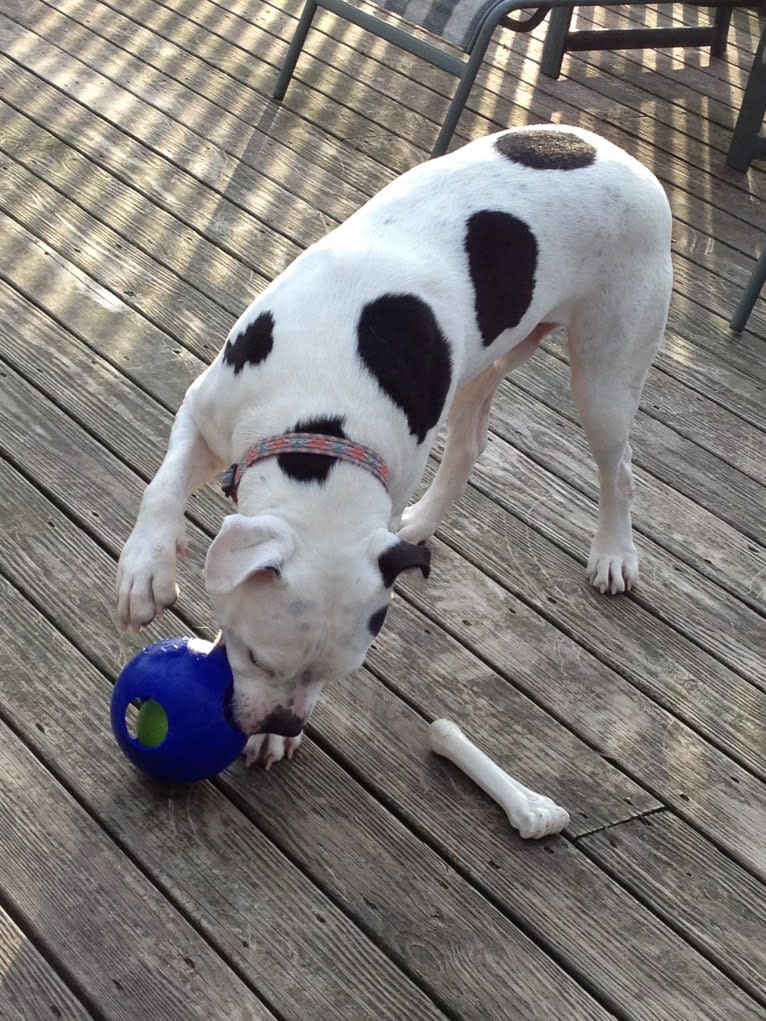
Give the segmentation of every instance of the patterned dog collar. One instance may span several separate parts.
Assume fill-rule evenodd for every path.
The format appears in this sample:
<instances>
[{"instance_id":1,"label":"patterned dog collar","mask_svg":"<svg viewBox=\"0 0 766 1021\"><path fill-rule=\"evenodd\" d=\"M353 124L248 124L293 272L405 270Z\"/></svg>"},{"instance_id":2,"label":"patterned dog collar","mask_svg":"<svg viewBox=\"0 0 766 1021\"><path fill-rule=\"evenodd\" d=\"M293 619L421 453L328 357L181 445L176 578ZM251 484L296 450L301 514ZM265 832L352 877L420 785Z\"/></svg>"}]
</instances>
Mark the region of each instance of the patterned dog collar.
<instances>
[{"instance_id":1,"label":"patterned dog collar","mask_svg":"<svg viewBox=\"0 0 766 1021\"><path fill-rule=\"evenodd\" d=\"M314 454L328 456L359 466L371 474L388 490L389 471L385 463L375 452L363 445L350 440L321 434L299 433L287 433L262 440L250 447L240 462L233 464L223 476L222 491L236 503L239 486L243 472L261 460L287 453Z\"/></svg>"}]
</instances>

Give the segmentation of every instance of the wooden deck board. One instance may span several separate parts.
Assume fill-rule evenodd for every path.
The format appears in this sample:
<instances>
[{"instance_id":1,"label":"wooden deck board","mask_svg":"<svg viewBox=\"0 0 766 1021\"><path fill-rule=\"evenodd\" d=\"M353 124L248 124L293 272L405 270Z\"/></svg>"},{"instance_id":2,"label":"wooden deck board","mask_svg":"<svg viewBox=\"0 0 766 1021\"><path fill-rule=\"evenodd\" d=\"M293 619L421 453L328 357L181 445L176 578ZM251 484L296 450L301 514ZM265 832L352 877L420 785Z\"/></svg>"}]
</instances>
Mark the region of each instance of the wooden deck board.
<instances>
[{"instance_id":1,"label":"wooden deck board","mask_svg":"<svg viewBox=\"0 0 766 1021\"><path fill-rule=\"evenodd\" d=\"M644 432L644 443L636 446L634 461L638 494L635 504L634 521L637 532L652 540L647 549L656 544L747 603L751 601L756 610L763 605L765 579L761 573L764 562L764 550L736 528L725 524L716 513L703 507L692 498L660 480L656 473L656 463L667 456L664 447ZM508 400L499 402L492 422L494 435L504 450L510 444L547 471L552 472L591 500L595 498L595 472L590 460L584 436L565 396L557 405L554 400L543 404L543 393L535 377L521 372L502 391ZM559 373L559 367L549 361L552 372ZM655 429L662 436L666 430Z\"/></svg>"},{"instance_id":2,"label":"wooden deck board","mask_svg":"<svg viewBox=\"0 0 766 1021\"><path fill-rule=\"evenodd\" d=\"M766 1007L766 942L762 939L766 921L766 898L764 888L671 814L660 812L587 836L580 844L601 864L606 866L675 927L679 927L719 965L723 967Z\"/></svg>"},{"instance_id":3,"label":"wooden deck board","mask_svg":"<svg viewBox=\"0 0 766 1021\"><path fill-rule=\"evenodd\" d=\"M93 1016L73 994L54 969L39 952L29 938L14 922L4 910L0 908L0 1013L6 1021L29 1021L30 1016L41 1018L55 1018L59 1021L90 1021Z\"/></svg>"},{"instance_id":4,"label":"wooden deck board","mask_svg":"<svg viewBox=\"0 0 766 1021\"><path fill-rule=\"evenodd\" d=\"M22 742L3 724L0 756L4 777L0 821L4 894L38 940L53 950L59 967L94 1005L97 1014L119 1016L127 997L135 1016L208 1019L219 1011L234 1019L268 1019L274 1016L165 898L75 802Z\"/></svg>"},{"instance_id":5,"label":"wooden deck board","mask_svg":"<svg viewBox=\"0 0 766 1021\"><path fill-rule=\"evenodd\" d=\"M650 376L634 436L639 498L635 519L644 573L633 598L605 601L588 591L581 573L595 511L594 469L567 395L566 350L554 343L501 388L487 451L460 506L434 540L434 573L427 584L406 583L364 670L325 694L297 760L265 776L236 766L214 783L170 792L133 774L113 745L105 715L110 679L141 640L120 639L110 619L114 562L186 385L211 357L242 306L291 260L399 172L428 155L454 84L448 76L324 13L318 17L284 104L268 99L301 1L199 0L9 0L0 18L0 591L7 654L0 669L0 718L11 785L3 793L5 853L0 859L0 1008L4 1017L107 1017L441 1018L604 1017L656 1020L766 1017L764 913L766 782L766 467L766 301L759 297L746 333L734 338L726 323L762 243L763 167L736 174L723 161L760 27L753 13L736 12L725 62L694 50L570 54L558 83L538 76L544 29L525 37L498 32L459 126L456 142L510 123L557 120L594 128L630 150L659 174L673 207L675 291L666 343ZM460 775L425 751L425 722L451 714L508 769L569 806L573 822L564 837L534 847L510 834L503 814ZM204 549L228 504L210 487L191 502L182 602L153 635L214 628L199 579ZM121 880L113 902L129 904L122 919L109 915L110 871L96 868L94 904L108 939L88 944L89 907L78 914L56 882L84 890L91 847ZM137 962L165 961L171 931L180 963L161 986ZM650 24L683 14L641 9L619 15ZM188 944L207 978L191 977L179 948ZM138 984L120 999L110 977L125 974ZM51 905L43 925L32 896L38 889ZM46 841L69 849L54 863L42 854ZM582 22L608 22L616 12L585 11ZM60 922L74 911L69 942Z\"/></svg>"},{"instance_id":6,"label":"wooden deck board","mask_svg":"<svg viewBox=\"0 0 766 1021\"><path fill-rule=\"evenodd\" d=\"M322 723L333 716L332 734L341 735L346 757L369 783L392 800L405 819L437 841L437 847L494 899L522 921L534 937L567 963L619 1016L640 1017L707 1017L719 1000L719 977L699 958L691 957L650 912L641 910L618 883L611 884L569 841L548 841L541 846L508 848L507 822L498 809L477 803L474 788L451 768L412 753L424 726L419 718L402 710L382 712L383 719L391 722L390 737L383 743L375 720L360 710L356 692L344 690L337 701L324 703L319 710ZM505 761L515 769L512 746L506 743ZM434 784L434 777L444 777L444 786ZM374 705L380 706L381 693L378 689ZM485 744L491 748L492 734L488 732ZM703 873L694 873L698 881L704 881Z\"/></svg>"},{"instance_id":7,"label":"wooden deck board","mask_svg":"<svg viewBox=\"0 0 766 1021\"><path fill-rule=\"evenodd\" d=\"M602 606L581 583L576 597L569 592L563 579L569 573L575 580L582 572L587 531L561 527L562 518L585 504L572 490L567 490L503 445L493 443L475 475L481 496L470 490L465 499L478 519L470 531L472 548L479 565L505 562L497 559L505 553L508 568L495 568L494 575L525 599L526 587L512 577L522 571L534 572L536 553L549 548L527 533L542 530L560 547L580 548L580 557L576 561L565 551L554 554L553 547L542 562L552 571L554 556L561 573L531 603L592 650L596 655L685 719L691 721L715 742L726 746L757 774L764 774L763 691L748 674L744 679L735 672L741 665L734 655L734 670L694 644L684 632L659 619L651 595L625 607ZM665 578L678 601L702 609L702 600L686 594L695 577L678 563L665 568L666 552L653 550L643 541L641 549L646 566L646 585L664 591ZM734 619L725 616L712 626L721 643L737 644L733 637ZM443 533L465 550L456 537L462 530L461 520L455 517L454 526ZM625 631L617 647L612 647L614 622L619 618ZM536 548L524 559L514 549L531 541ZM483 538L486 530L498 526L503 532L495 542ZM513 512L514 520L495 510L487 496ZM641 660L640 647L656 649L655 656ZM759 618L750 619L754 637L760 637ZM507 499L509 475L514 479L514 499ZM595 523L595 506L588 507L588 523ZM733 611L737 609L734 599L724 599ZM714 609L714 595L711 587L708 602ZM687 584L675 580L686 575Z\"/></svg>"}]
</instances>

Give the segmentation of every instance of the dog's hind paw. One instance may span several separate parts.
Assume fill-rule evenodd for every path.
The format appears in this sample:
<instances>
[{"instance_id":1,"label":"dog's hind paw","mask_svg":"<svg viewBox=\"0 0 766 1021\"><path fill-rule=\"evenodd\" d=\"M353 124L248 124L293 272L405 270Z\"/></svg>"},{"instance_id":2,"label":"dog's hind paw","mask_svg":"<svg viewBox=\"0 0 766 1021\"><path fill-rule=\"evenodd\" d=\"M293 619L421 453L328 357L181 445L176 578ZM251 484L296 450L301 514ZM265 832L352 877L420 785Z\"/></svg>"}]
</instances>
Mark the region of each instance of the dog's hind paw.
<instances>
[{"instance_id":1,"label":"dog's hind paw","mask_svg":"<svg viewBox=\"0 0 766 1021\"><path fill-rule=\"evenodd\" d=\"M252 735L247 741L244 749L245 763L247 767L257 764L262 765L268 771L272 765L280 761L284 758L290 759L301 744L303 732L294 737L285 737L274 734L260 734Z\"/></svg>"},{"instance_id":2,"label":"dog's hind paw","mask_svg":"<svg viewBox=\"0 0 766 1021\"><path fill-rule=\"evenodd\" d=\"M402 515L400 527L397 532L399 538L404 541L416 545L423 544L433 536L439 524L439 520L431 517L423 505L425 501L421 500L405 509Z\"/></svg>"},{"instance_id":3,"label":"dog's hind paw","mask_svg":"<svg viewBox=\"0 0 766 1021\"><path fill-rule=\"evenodd\" d=\"M633 549L623 553L605 553L593 550L589 559L587 571L588 580L592 586L602 593L617 594L631 590L638 577L638 561L636 551Z\"/></svg>"}]
</instances>

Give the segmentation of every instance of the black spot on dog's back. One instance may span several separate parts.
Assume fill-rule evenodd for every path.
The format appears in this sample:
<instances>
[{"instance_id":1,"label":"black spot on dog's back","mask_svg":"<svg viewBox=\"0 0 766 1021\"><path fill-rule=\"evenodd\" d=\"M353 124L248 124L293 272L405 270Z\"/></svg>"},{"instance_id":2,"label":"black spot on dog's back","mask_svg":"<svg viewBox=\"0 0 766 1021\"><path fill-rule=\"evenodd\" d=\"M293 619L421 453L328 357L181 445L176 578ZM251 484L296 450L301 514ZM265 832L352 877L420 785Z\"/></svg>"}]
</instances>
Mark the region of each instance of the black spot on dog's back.
<instances>
[{"instance_id":1,"label":"black spot on dog's back","mask_svg":"<svg viewBox=\"0 0 766 1021\"><path fill-rule=\"evenodd\" d=\"M377 636L382 628L389 607L383 606L371 615L368 622L368 630L373 637Z\"/></svg>"},{"instance_id":2,"label":"black spot on dog's back","mask_svg":"<svg viewBox=\"0 0 766 1021\"><path fill-rule=\"evenodd\" d=\"M242 330L233 340L229 339L226 344L223 357L225 362L233 367L236 376L246 365L256 365L263 361L271 351L273 346L273 338L274 320L271 312L263 312Z\"/></svg>"},{"instance_id":3,"label":"black spot on dog's back","mask_svg":"<svg viewBox=\"0 0 766 1021\"><path fill-rule=\"evenodd\" d=\"M531 129L527 131L523 130L510 131L498 137L494 144L499 153L516 163L538 170L569 170L582 169L595 163L597 152L594 146L572 132Z\"/></svg>"},{"instance_id":4,"label":"black spot on dog's back","mask_svg":"<svg viewBox=\"0 0 766 1021\"><path fill-rule=\"evenodd\" d=\"M452 368L450 350L430 306L414 294L387 294L364 306L357 328L358 352L364 364L386 394L405 414L412 434L421 442L440 419L451 381Z\"/></svg>"},{"instance_id":5,"label":"black spot on dog's back","mask_svg":"<svg viewBox=\"0 0 766 1021\"><path fill-rule=\"evenodd\" d=\"M538 249L535 237L527 224L510 214L498 211L484 210L471 216L467 224L465 244L475 296L475 311L484 345L490 345L504 330L517 326L531 303L534 291Z\"/></svg>"},{"instance_id":6,"label":"black spot on dog's back","mask_svg":"<svg viewBox=\"0 0 766 1021\"><path fill-rule=\"evenodd\" d=\"M338 459L330 455L295 452L279 454L277 460L283 472L291 478L300 482L324 482ZM301 421L289 432L325 435L345 439L342 416L310 419Z\"/></svg>"}]
</instances>

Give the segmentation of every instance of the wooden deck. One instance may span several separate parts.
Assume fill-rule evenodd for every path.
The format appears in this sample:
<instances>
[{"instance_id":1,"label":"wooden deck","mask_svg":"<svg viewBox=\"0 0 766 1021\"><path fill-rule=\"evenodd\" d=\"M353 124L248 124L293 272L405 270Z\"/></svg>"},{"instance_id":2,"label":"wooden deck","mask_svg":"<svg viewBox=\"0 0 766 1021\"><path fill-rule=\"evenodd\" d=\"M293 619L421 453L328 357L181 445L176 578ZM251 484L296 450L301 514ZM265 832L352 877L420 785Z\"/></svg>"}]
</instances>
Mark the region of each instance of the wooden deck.
<instances>
[{"instance_id":1,"label":"wooden deck","mask_svg":"<svg viewBox=\"0 0 766 1021\"><path fill-rule=\"evenodd\" d=\"M584 583L584 560L595 517L594 470L568 397L564 348L551 345L501 389L489 448L464 499L435 539L430 582L404 586L363 671L326 691L299 756L265 774L236 765L215 781L175 790L152 784L128 767L107 724L111 681L135 648L159 635L215 631L199 580L203 552L227 504L212 487L192 503L189 552L178 611L136 641L119 636L111 615L115 565L145 482L159 463L173 410L247 301L290 261L396 174L428 156L452 86L451 78L323 14L283 105L268 99L299 5L298 0L4 0L0 14L0 600L5 649L0 668L0 1016L7 1021L62 1019L373 1021L766 1018L766 303L759 299L745 334L733 336L726 325L763 242L764 164L742 176L723 162L760 27L754 13L737 12L725 62L695 50L568 57L558 83L538 76L542 29L527 37L498 32L455 142L509 125L552 120L595 128L642 159L663 180L674 211L675 292L666 344L650 379L634 434L642 581L632 597L601 598ZM534 844L517 839L498 807L424 747L427 720L451 715L509 771L570 809L572 824L562 837Z\"/></svg>"}]
</instances>

